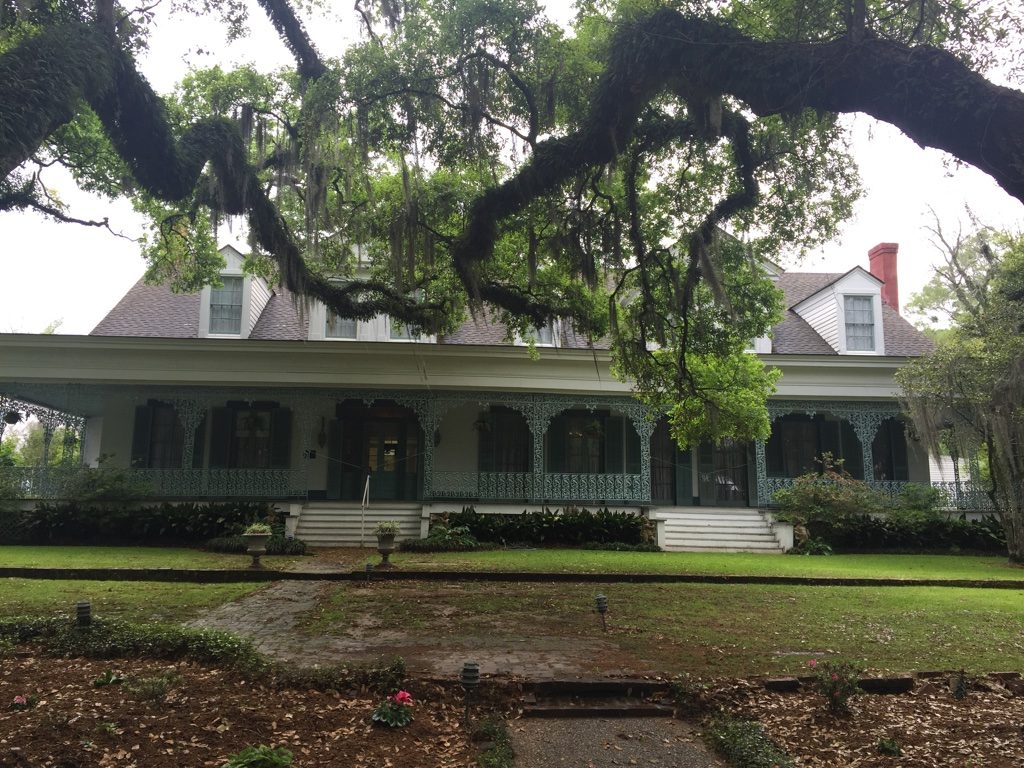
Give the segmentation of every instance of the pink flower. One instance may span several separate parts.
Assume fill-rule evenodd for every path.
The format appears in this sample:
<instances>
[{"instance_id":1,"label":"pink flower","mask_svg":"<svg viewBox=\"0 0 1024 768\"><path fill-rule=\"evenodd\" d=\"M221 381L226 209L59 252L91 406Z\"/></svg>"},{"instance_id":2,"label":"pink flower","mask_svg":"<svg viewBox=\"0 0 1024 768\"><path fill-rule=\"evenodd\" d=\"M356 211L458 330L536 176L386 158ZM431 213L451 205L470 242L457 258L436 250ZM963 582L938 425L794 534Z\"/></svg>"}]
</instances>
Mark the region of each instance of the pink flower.
<instances>
[{"instance_id":1,"label":"pink flower","mask_svg":"<svg viewBox=\"0 0 1024 768\"><path fill-rule=\"evenodd\" d=\"M401 690L391 697L396 704L404 706L410 706L414 703L412 697L406 690Z\"/></svg>"},{"instance_id":2,"label":"pink flower","mask_svg":"<svg viewBox=\"0 0 1024 768\"><path fill-rule=\"evenodd\" d=\"M23 695L16 695L13 701L14 705L21 706L27 706L27 698Z\"/></svg>"},{"instance_id":3,"label":"pink flower","mask_svg":"<svg viewBox=\"0 0 1024 768\"><path fill-rule=\"evenodd\" d=\"M838 674L834 673L831 675L831 679L834 681L838 681Z\"/></svg>"},{"instance_id":4,"label":"pink flower","mask_svg":"<svg viewBox=\"0 0 1024 768\"><path fill-rule=\"evenodd\" d=\"M808 666L814 669L817 665L817 661L814 659L812 659L808 661Z\"/></svg>"}]
</instances>

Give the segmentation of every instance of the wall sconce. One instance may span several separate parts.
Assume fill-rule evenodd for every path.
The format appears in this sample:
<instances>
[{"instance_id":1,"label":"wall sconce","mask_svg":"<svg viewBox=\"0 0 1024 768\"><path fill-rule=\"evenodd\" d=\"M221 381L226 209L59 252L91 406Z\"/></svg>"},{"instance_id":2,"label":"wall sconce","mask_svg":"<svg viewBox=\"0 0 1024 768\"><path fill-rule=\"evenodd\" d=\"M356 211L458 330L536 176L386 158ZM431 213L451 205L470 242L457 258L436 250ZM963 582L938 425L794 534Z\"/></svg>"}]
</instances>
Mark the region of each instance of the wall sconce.
<instances>
[{"instance_id":1,"label":"wall sconce","mask_svg":"<svg viewBox=\"0 0 1024 768\"><path fill-rule=\"evenodd\" d=\"M473 424L474 429L479 432L490 432L491 428L490 413L484 410Z\"/></svg>"}]
</instances>

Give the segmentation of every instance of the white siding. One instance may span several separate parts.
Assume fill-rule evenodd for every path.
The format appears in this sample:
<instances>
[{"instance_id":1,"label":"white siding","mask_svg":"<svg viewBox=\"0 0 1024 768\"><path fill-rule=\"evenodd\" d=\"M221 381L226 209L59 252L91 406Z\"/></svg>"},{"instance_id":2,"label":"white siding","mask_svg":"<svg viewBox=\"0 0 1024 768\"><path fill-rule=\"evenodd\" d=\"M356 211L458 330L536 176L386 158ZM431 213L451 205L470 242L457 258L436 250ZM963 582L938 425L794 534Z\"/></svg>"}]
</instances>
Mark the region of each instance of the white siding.
<instances>
[{"instance_id":1,"label":"white siding","mask_svg":"<svg viewBox=\"0 0 1024 768\"><path fill-rule=\"evenodd\" d=\"M251 282L248 328L250 332L257 322L271 296L271 291L264 281L260 278L256 277L248 278Z\"/></svg>"},{"instance_id":2,"label":"white siding","mask_svg":"<svg viewBox=\"0 0 1024 768\"><path fill-rule=\"evenodd\" d=\"M840 352L840 306L834 291L829 290L803 304L795 311L834 349Z\"/></svg>"}]
</instances>

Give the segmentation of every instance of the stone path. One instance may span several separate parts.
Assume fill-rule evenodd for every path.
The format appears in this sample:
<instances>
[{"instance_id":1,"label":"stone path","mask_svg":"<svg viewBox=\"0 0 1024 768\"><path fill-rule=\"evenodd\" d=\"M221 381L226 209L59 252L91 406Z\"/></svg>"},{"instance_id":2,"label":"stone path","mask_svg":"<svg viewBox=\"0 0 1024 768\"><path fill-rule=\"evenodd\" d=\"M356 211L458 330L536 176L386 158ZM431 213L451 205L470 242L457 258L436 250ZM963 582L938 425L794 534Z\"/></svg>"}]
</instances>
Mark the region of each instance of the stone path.
<instances>
[{"instance_id":1,"label":"stone path","mask_svg":"<svg viewBox=\"0 0 1024 768\"><path fill-rule=\"evenodd\" d=\"M478 661L483 674L499 674L543 678L573 677L593 674L594 661L607 660L620 673L636 673L640 671L622 666L624 659L600 639L555 637L533 634L524 626L523 637L488 635L461 637L456 640L418 635L415 630L403 632L355 625L343 636L311 636L300 632L300 624L314 609L321 594L336 585L323 581L289 581L275 583L234 602L215 608L189 623L192 627L224 630L251 639L261 652L278 659L311 666L347 661L360 662L401 655L410 670L435 677L455 677L466 660Z\"/></svg>"},{"instance_id":2,"label":"stone path","mask_svg":"<svg viewBox=\"0 0 1024 768\"><path fill-rule=\"evenodd\" d=\"M512 745L516 755L516 768L611 768L621 766L652 766L666 768L721 768L724 764L711 756L689 726L677 720L666 718L644 718L596 719L522 719L511 724Z\"/></svg>"}]
</instances>

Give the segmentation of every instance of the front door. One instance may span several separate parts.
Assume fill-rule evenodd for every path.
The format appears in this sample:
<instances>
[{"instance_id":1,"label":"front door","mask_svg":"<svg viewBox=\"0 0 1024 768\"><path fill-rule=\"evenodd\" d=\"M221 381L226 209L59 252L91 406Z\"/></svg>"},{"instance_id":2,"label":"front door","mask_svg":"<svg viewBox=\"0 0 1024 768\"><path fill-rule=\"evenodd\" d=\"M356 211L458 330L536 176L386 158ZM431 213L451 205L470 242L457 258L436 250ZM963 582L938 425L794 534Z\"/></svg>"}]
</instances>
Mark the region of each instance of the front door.
<instances>
[{"instance_id":1,"label":"front door","mask_svg":"<svg viewBox=\"0 0 1024 768\"><path fill-rule=\"evenodd\" d=\"M705 444L701 445L701 455L699 479L700 503L706 506L748 506L748 459L746 445L727 439L717 445Z\"/></svg>"},{"instance_id":2,"label":"front door","mask_svg":"<svg viewBox=\"0 0 1024 768\"><path fill-rule=\"evenodd\" d=\"M348 407L339 409L339 428L337 436L332 435L340 444L336 452L340 460L336 481L340 486L337 494L341 499L357 501L362 499L368 475L370 502L385 500L416 500L419 494L419 456L420 448L419 427L414 415L402 408L390 406L375 406L367 409Z\"/></svg>"}]
</instances>

